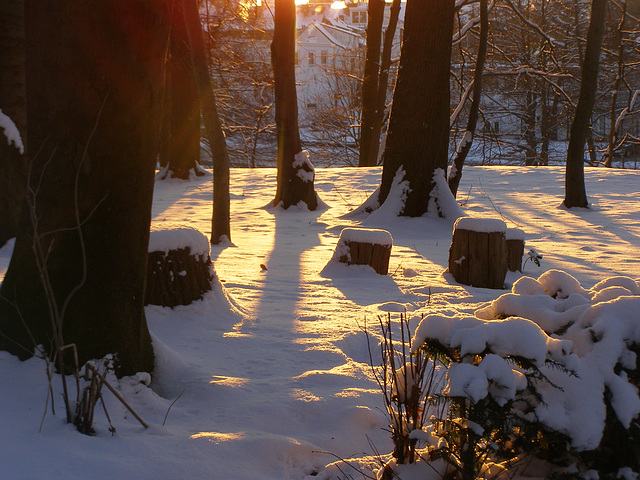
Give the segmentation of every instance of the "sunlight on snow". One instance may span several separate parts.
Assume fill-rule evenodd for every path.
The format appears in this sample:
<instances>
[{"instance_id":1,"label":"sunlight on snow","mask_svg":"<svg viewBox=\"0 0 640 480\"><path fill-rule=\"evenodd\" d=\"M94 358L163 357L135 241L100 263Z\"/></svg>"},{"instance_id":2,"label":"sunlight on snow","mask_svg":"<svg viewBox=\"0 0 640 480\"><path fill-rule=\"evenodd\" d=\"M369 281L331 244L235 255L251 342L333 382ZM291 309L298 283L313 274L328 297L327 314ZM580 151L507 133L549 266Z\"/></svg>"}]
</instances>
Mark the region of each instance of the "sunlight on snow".
<instances>
[{"instance_id":1,"label":"sunlight on snow","mask_svg":"<svg viewBox=\"0 0 640 480\"><path fill-rule=\"evenodd\" d=\"M249 379L245 378L225 376L214 375L209 383L212 384L230 387L240 387L244 385L249 382Z\"/></svg>"},{"instance_id":2,"label":"sunlight on snow","mask_svg":"<svg viewBox=\"0 0 640 480\"><path fill-rule=\"evenodd\" d=\"M189 437L192 439L198 439L203 438L208 440L216 444L230 441L239 440L243 439L246 435L245 432L230 433L210 432L200 432Z\"/></svg>"}]
</instances>

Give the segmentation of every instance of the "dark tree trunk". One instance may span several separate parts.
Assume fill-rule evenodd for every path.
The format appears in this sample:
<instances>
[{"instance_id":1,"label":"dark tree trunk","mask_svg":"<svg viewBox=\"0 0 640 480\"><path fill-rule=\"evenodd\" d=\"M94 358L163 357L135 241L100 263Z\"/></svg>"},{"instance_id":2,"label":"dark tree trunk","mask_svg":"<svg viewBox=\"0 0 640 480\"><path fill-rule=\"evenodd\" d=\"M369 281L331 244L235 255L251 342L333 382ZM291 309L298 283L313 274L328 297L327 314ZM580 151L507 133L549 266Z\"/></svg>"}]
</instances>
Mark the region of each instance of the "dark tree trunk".
<instances>
[{"instance_id":1,"label":"dark tree trunk","mask_svg":"<svg viewBox=\"0 0 640 480\"><path fill-rule=\"evenodd\" d=\"M0 327L2 347L24 358L31 355L36 343L49 348L54 330L50 320L53 314L63 321L64 344L76 343L80 363L112 353L117 355L116 366L119 376L153 369L153 353L143 307L151 209L158 138L164 58L168 36L168 12L162 0L76 0L68 2L26 0L28 141L29 145L32 222L25 221L18 236L10 265L0 291ZM45 264L38 270L34 246L40 247ZM41 274L52 288L53 296L45 298Z\"/></svg>"},{"instance_id":2,"label":"dark tree trunk","mask_svg":"<svg viewBox=\"0 0 640 480\"><path fill-rule=\"evenodd\" d=\"M534 89L535 81L532 77L527 77L528 90L526 96L526 100L527 104L525 110L525 129L524 134L526 143L525 160L525 165L530 166L537 165L537 148L536 129L537 119L536 121L538 102L537 93Z\"/></svg>"},{"instance_id":3,"label":"dark tree trunk","mask_svg":"<svg viewBox=\"0 0 640 480\"><path fill-rule=\"evenodd\" d=\"M454 0L407 0L405 19L405 33L384 156L384 165L379 199L380 205L386 200L396 173L401 169L405 171L404 179L409 182L409 190L401 214L407 216L419 216L427 212L434 183L433 178L437 169L447 172L450 102L449 78L450 72L451 43L454 17Z\"/></svg>"},{"instance_id":4,"label":"dark tree trunk","mask_svg":"<svg viewBox=\"0 0 640 480\"><path fill-rule=\"evenodd\" d=\"M387 91L389 80L389 73L391 66L392 59L391 59L393 43L397 26L401 4L401 0L393 0L392 4L390 8L389 22L385 31L381 59L380 72L378 78L377 96L370 141L369 154L369 164L373 166L378 163L378 159L380 147L380 140L386 107L387 95Z\"/></svg>"},{"instance_id":5,"label":"dark tree trunk","mask_svg":"<svg viewBox=\"0 0 640 480\"><path fill-rule=\"evenodd\" d=\"M275 0L275 8L274 33L271 51L274 76L276 133L277 137L277 191L273 202L274 206L280 205L286 209L301 202L305 203L309 210L315 210L317 206L317 197L314 190L314 173L311 165L302 158L307 155L302 152L298 124L297 98L295 82L295 35L296 11L294 0Z\"/></svg>"},{"instance_id":6,"label":"dark tree trunk","mask_svg":"<svg viewBox=\"0 0 640 480\"><path fill-rule=\"evenodd\" d=\"M550 136L550 115L548 102L549 100L548 96L549 88L544 82L540 82L540 100L541 106L540 125L542 141L539 159L539 165L548 167Z\"/></svg>"},{"instance_id":7,"label":"dark tree trunk","mask_svg":"<svg viewBox=\"0 0 640 480\"><path fill-rule=\"evenodd\" d=\"M371 163L370 150L372 146L372 138L376 111L380 66L382 26L385 6L385 0L369 0L368 9L368 21L366 33L366 53L362 91L362 107L359 148L359 166L374 166L376 162Z\"/></svg>"},{"instance_id":8,"label":"dark tree trunk","mask_svg":"<svg viewBox=\"0 0 640 480\"><path fill-rule=\"evenodd\" d=\"M480 29L478 50L474 72L472 100L465 134L458 147L452 163L452 168L448 177L448 185L455 198L459 184L461 179L464 162L471 148L477 124L479 113L480 102L482 91L482 79L487 48L488 30L488 0L480 0Z\"/></svg>"},{"instance_id":9,"label":"dark tree trunk","mask_svg":"<svg viewBox=\"0 0 640 480\"><path fill-rule=\"evenodd\" d=\"M604 30L607 0L592 0L590 21L582 68L582 76L579 97L574 119L571 128L567 154L565 186L565 197L564 204L566 208L581 207L588 207L588 201L586 193L584 178L584 146L588 136L590 119L597 89L597 79L599 67L599 59Z\"/></svg>"},{"instance_id":10,"label":"dark tree trunk","mask_svg":"<svg viewBox=\"0 0 640 480\"><path fill-rule=\"evenodd\" d=\"M167 78L168 76L168 100L165 113L168 117L168 159L165 178L171 178L188 179L192 170L197 176L205 173L199 168L200 152L200 108L191 57L187 32L182 7L183 0L173 0L173 9Z\"/></svg>"},{"instance_id":11,"label":"dark tree trunk","mask_svg":"<svg viewBox=\"0 0 640 480\"><path fill-rule=\"evenodd\" d=\"M24 31L24 0L3 0L0 4L0 110L14 122L20 133L24 144L26 140L26 109ZM25 158L13 144L9 145L0 130L0 247L8 240L16 236L18 232L21 208L26 194L26 165Z\"/></svg>"},{"instance_id":12,"label":"dark tree trunk","mask_svg":"<svg viewBox=\"0 0 640 480\"><path fill-rule=\"evenodd\" d=\"M170 119L171 109L171 98L170 94L171 82L171 77L167 68L163 91L162 117L160 129L160 135L158 159L158 163L161 169L168 167L170 156L171 117Z\"/></svg>"},{"instance_id":13,"label":"dark tree trunk","mask_svg":"<svg viewBox=\"0 0 640 480\"><path fill-rule=\"evenodd\" d=\"M612 96L610 105L610 125L608 135L608 141L604 164L605 167L612 167L612 163L615 151L615 146L617 142L618 132L616 122L617 118L616 109L618 98L618 93L624 77L624 70L625 66L624 59L624 44L623 40L625 24L625 20L627 15L627 3L622 1L621 8L621 19L616 30L616 40L617 44L616 53L617 58L616 67L616 77L612 86Z\"/></svg>"},{"instance_id":14,"label":"dark tree trunk","mask_svg":"<svg viewBox=\"0 0 640 480\"><path fill-rule=\"evenodd\" d=\"M211 243L217 244L225 240L231 241L230 228L230 200L229 187L230 177L228 153L224 134L218 113L213 85L209 73L208 57L204 35L200 19L196 0L183 0L182 6L190 44L193 69L204 124L212 155L214 175L213 183L213 207Z\"/></svg>"}]
</instances>

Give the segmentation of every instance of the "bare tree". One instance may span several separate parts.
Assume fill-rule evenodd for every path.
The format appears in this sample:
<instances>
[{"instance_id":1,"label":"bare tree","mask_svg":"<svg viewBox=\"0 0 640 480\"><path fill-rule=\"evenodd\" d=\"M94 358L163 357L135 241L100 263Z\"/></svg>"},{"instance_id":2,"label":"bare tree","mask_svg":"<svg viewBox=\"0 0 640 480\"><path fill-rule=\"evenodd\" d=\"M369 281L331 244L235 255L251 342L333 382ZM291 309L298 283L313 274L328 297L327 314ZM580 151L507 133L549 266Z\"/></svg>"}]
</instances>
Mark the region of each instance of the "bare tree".
<instances>
[{"instance_id":1,"label":"bare tree","mask_svg":"<svg viewBox=\"0 0 640 480\"><path fill-rule=\"evenodd\" d=\"M471 104L465 133L456 151L448 177L448 185L454 197L456 196L460 180L465 159L471 149L478 119L482 92L482 80L487 47L488 33L488 0L480 0L480 28L478 49L473 79L473 91Z\"/></svg>"},{"instance_id":2,"label":"bare tree","mask_svg":"<svg viewBox=\"0 0 640 480\"><path fill-rule=\"evenodd\" d=\"M276 134L278 143L277 160L277 189L274 201L274 206L282 205L285 209L303 202L309 210L316 210L318 203L314 188L314 170L305 152L302 152L298 122L297 99L295 80L295 36L296 12L294 0L275 0L275 20L273 40L271 48L275 87Z\"/></svg>"},{"instance_id":3,"label":"bare tree","mask_svg":"<svg viewBox=\"0 0 640 480\"><path fill-rule=\"evenodd\" d=\"M368 7L368 22L366 32L366 54L362 87L362 108L360 134L359 166L372 166L376 164L375 159L370 153L372 146L372 137L374 133L374 126L377 103L380 68L381 42L385 5L385 0L369 0Z\"/></svg>"},{"instance_id":4,"label":"bare tree","mask_svg":"<svg viewBox=\"0 0 640 480\"><path fill-rule=\"evenodd\" d=\"M589 123L597 89L597 81L600 52L604 31L607 0L592 0L589 29L587 33L587 38L581 81L580 93L571 129L566 162L565 197L563 204L568 208L579 207L588 207L584 177L584 146L586 142L589 130Z\"/></svg>"},{"instance_id":5,"label":"bare tree","mask_svg":"<svg viewBox=\"0 0 640 480\"><path fill-rule=\"evenodd\" d=\"M165 134L167 138L162 139L167 143L167 148L160 151L169 158L161 158L161 162L165 167L161 178L168 178L189 179L191 174L200 176L205 174L199 167L200 155L200 108L191 57L192 58L183 10L183 3L189 0L172 0L172 18L167 73L166 77L164 114L167 118Z\"/></svg>"},{"instance_id":6,"label":"bare tree","mask_svg":"<svg viewBox=\"0 0 640 480\"><path fill-rule=\"evenodd\" d=\"M216 2L206 1L206 36L209 46L211 72L216 88L216 97L221 120L226 136L231 165L253 167L273 164L276 152L273 81L270 48L272 37L272 11L267 2Z\"/></svg>"},{"instance_id":7,"label":"bare tree","mask_svg":"<svg viewBox=\"0 0 640 480\"><path fill-rule=\"evenodd\" d=\"M216 244L225 240L230 241L230 207L229 184L230 180L229 159L224 135L218 114L214 91L209 72L207 49L197 6L197 0L183 0L182 6L190 48L195 81L198 93L200 107L205 126L206 135L209 141L212 154L214 175L213 194L213 207L211 243Z\"/></svg>"}]
</instances>

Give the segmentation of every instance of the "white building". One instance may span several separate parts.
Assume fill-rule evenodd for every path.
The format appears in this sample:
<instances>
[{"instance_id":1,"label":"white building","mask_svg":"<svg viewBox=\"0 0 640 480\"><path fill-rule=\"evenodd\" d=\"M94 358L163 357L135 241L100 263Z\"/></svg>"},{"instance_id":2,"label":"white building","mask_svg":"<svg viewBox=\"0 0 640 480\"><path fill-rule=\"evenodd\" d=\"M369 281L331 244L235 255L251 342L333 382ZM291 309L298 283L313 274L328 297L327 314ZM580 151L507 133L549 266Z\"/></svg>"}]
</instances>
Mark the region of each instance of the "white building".
<instances>
[{"instance_id":1,"label":"white building","mask_svg":"<svg viewBox=\"0 0 640 480\"><path fill-rule=\"evenodd\" d=\"M349 93L348 84L358 77L358 73L361 67L365 39L363 30L352 26L340 20L329 20L325 18L321 21L313 21L301 30L298 35L296 47L296 79L298 86L298 97L302 116L306 110L319 107L328 108L334 101L337 95L344 95Z\"/></svg>"},{"instance_id":2,"label":"white building","mask_svg":"<svg viewBox=\"0 0 640 480\"><path fill-rule=\"evenodd\" d=\"M339 97L351 96L358 97L360 88L366 48L366 30L368 19L368 2L346 2L338 0L332 3L328 2L311 3L298 5L298 26L299 30L296 47L296 80L298 84L299 115L303 120L311 114L313 109L336 107ZM399 55L399 48L403 22L405 3L402 3L398 27L396 32L395 55ZM388 24L390 2L386 5L384 27Z\"/></svg>"}]
</instances>

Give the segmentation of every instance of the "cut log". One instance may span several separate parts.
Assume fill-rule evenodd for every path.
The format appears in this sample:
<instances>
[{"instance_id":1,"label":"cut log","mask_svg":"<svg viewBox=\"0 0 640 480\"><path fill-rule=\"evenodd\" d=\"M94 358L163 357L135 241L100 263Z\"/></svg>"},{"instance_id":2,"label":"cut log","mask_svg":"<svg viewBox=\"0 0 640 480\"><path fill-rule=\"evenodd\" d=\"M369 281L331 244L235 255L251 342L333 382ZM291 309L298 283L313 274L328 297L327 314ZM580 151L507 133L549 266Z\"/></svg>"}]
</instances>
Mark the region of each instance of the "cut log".
<instances>
[{"instance_id":1,"label":"cut log","mask_svg":"<svg viewBox=\"0 0 640 480\"><path fill-rule=\"evenodd\" d=\"M507 229L506 234L507 262L508 270L513 272L517 271L522 273L522 260L524 253L524 244L525 232L519 229Z\"/></svg>"},{"instance_id":2,"label":"cut log","mask_svg":"<svg viewBox=\"0 0 640 480\"><path fill-rule=\"evenodd\" d=\"M466 216L456 220L449 255L449 271L458 283L476 287L499 289L503 289L507 268L506 227L503 221L490 219L473 219Z\"/></svg>"},{"instance_id":3,"label":"cut log","mask_svg":"<svg viewBox=\"0 0 640 480\"><path fill-rule=\"evenodd\" d=\"M145 294L145 305L151 304L172 307L190 304L194 301L202 298L205 293L211 290L214 272L209 253L209 243L206 237L196 230L188 228L182 228L151 232L147 271L147 286Z\"/></svg>"},{"instance_id":4,"label":"cut log","mask_svg":"<svg viewBox=\"0 0 640 480\"><path fill-rule=\"evenodd\" d=\"M338 262L345 263L349 265L367 265L372 267L376 273L383 275L387 275L392 245L392 238L389 232L385 230L373 229L365 229L347 228L342 230L339 238L334 257Z\"/></svg>"}]
</instances>

